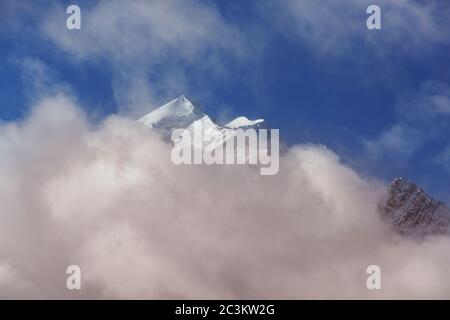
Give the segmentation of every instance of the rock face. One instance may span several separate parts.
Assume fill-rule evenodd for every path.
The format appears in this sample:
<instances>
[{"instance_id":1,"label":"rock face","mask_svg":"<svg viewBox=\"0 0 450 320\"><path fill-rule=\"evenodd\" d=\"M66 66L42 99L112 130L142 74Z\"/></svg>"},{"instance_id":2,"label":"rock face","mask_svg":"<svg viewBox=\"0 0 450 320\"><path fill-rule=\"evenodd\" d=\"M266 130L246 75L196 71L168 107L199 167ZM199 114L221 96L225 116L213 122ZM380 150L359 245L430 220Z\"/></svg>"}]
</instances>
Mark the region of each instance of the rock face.
<instances>
[{"instance_id":1,"label":"rock face","mask_svg":"<svg viewBox=\"0 0 450 320\"><path fill-rule=\"evenodd\" d=\"M388 186L388 198L383 211L385 217L397 232L403 235L413 237L423 237L429 235L446 234L450 234L450 209L443 203L434 199L424 192L424 190L412 182L402 178L397 178Z\"/></svg>"}]
</instances>

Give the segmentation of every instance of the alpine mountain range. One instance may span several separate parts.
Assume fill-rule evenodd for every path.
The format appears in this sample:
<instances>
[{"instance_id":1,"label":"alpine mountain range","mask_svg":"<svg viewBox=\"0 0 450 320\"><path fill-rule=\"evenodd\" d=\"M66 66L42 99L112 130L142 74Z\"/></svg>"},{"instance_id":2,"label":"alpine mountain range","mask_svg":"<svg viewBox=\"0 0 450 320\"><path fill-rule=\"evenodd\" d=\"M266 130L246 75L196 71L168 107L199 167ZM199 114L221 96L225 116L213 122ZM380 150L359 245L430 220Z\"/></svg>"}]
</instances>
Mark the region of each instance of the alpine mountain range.
<instances>
[{"instance_id":1,"label":"alpine mountain range","mask_svg":"<svg viewBox=\"0 0 450 320\"><path fill-rule=\"evenodd\" d=\"M400 177L395 179L387 186L387 197L380 207L380 214L383 218L397 233L407 237L420 238L430 235L450 234L450 209L442 202L432 198L419 186L405 178ZM163 140L176 144L178 141L171 141L172 131L179 129L191 130L196 124L200 124L207 133L206 139L212 142L212 144L218 146L225 143L225 130L232 130L253 128L257 129L269 127L263 119L249 120L246 116L241 116L223 125L218 123L190 101L187 96L183 95L155 109L138 120L142 124L160 134ZM238 157L246 155L246 151L236 148L235 152Z\"/></svg>"}]
</instances>

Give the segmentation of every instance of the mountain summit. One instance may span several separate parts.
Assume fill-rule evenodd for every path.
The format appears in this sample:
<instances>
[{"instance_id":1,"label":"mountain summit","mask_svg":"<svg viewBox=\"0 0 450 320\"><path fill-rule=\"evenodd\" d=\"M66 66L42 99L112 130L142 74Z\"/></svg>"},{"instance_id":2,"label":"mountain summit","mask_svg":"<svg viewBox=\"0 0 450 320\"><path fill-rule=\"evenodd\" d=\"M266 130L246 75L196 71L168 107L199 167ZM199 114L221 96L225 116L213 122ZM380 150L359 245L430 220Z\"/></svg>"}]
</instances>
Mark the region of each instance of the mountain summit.
<instances>
[{"instance_id":1,"label":"mountain summit","mask_svg":"<svg viewBox=\"0 0 450 320\"><path fill-rule=\"evenodd\" d=\"M177 129L186 128L194 122L203 118L211 119L206 115L188 99L183 95L157 108L152 111L138 120L146 126L155 129L164 135L170 135L173 130Z\"/></svg>"},{"instance_id":2,"label":"mountain summit","mask_svg":"<svg viewBox=\"0 0 450 320\"><path fill-rule=\"evenodd\" d=\"M195 148L203 148L205 143L213 150L217 150L219 146L225 146L231 138L234 140L239 129L245 130L250 129L269 129L263 119L251 120L243 116L237 118L224 125L215 122L198 107L193 104L187 97L183 95L155 109L137 121L161 134L164 141L170 141L179 147L186 145L183 141L183 134L172 137L173 132L178 129L183 129L188 132L193 136L194 128L201 128L203 135L203 141L194 141L188 142ZM237 159L241 161L245 161L249 154L253 154L257 151L265 152L271 150L271 144L269 142L259 149L260 144L258 141L258 146L246 142L245 148L239 147L235 144L233 148ZM270 141L271 133L266 133Z\"/></svg>"},{"instance_id":3,"label":"mountain summit","mask_svg":"<svg viewBox=\"0 0 450 320\"><path fill-rule=\"evenodd\" d=\"M388 198L384 208L383 214L398 233L406 236L421 237L428 235L445 234L450 234L450 209L442 202L436 200L431 197L421 188L414 183L403 178L396 178L388 187Z\"/></svg>"},{"instance_id":4,"label":"mountain summit","mask_svg":"<svg viewBox=\"0 0 450 320\"><path fill-rule=\"evenodd\" d=\"M237 118L224 125L219 124L215 122L198 107L193 104L185 95L181 95L181 96L155 109L138 120L140 122L148 127L158 129L163 132L170 133L176 129L186 129L196 121L202 121L219 127L235 129L253 127L262 127L265 119L250 120L243 116Z\"/></svg>"}]
</instances>

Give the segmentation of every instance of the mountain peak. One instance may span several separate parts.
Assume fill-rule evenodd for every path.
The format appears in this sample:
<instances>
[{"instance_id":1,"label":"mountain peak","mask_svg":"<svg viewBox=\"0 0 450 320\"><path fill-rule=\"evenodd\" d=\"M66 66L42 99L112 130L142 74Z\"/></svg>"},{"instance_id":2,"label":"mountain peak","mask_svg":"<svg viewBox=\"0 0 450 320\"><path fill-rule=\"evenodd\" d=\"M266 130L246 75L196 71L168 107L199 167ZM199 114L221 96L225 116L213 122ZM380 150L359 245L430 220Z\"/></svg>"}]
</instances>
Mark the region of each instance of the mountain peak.
<instances>
[{"instance_id":1,"label":"mountain peak","mask_svg":"<svg viewBox=\"0 0 450 320\"><path fill-rule=\"evenodd\" d=\"M180 107L187 105L193 108L196 108L196 106L187 98L185 94L183 94L181 95L175 99L169 102L176 102L176 105Z\"/></svg>"},{"instance_id":2,"label":"mountain peak","mask_svg":"<svg viewBox=\"0 0 450 320\"><path fill-rule=\"evenodd\" d=\"M405 178L401 177L396 177L389 185L389 192L390 194L394 194L403 192L403 193L409 190L423 190L419 187L413 182Z\"/></svg>"},{"instance_id":3,"label":"mountain peak","mask_svg":"<svg viewBox=\"0 0 450 320\"><path fill-rule=\"evenodd\" d=\"M155 109L138 120L138 121L151 128L158 127L185 127L194 121L201 118L206 115L197 107L183 94L177 98L172 100L165 104Z\"/></svg>"},{"instance_id":4,"label":"mountain peak","mask_svg":"<svg viewBox=\"0 0 450 320\"><path fill-rule=\"evenodd\" d=\"M395 230L401 234L408 236L423 236L431 234L441 234L449 232L450 222L450 209L446 207L444 203L434 199L430 196L420 187L413 182L402 177L394 179L388 188L388 198L384 210L384 216L388 219Z\"/></svg>"},{"instance_id":5,"label":"mountain peak","mask_svg":"<svg viewBox=\"0 0 450 320\"><path fill-rule=\"evenodd\" d=\"M195 129L197 124L202 128L204 141L208 141L210 146L216 147L223 146L231 136L236 133L239 128L247 129L251 127L255 128L266 128L267 124L262 119L250 120L243 116L237 118L224 126L215 122L197 106L195 106L184 94L172 100L158 108L155 109L140 119L138 121L160 134L164 141L170 141L175 144L184 143L185 140L172 136L176 129L184 129L192 133ZM244 163L248 152L247 145L242 150L235 146L234 151L238 159L243 157ZM191 144L194 142L185 142Z\"/></svg>"},{"instance_id":6,"label":"mountain peak","mask_svg":"<svg viewBox=\"0 0 450 320\"><path fill-rule=\"evenodd\" d=\"M187 95L183 94L181 95L177 98L174 100L177 100L181 102L188 101L192 103L186 96Z\"/></svg>"}]
</instances>

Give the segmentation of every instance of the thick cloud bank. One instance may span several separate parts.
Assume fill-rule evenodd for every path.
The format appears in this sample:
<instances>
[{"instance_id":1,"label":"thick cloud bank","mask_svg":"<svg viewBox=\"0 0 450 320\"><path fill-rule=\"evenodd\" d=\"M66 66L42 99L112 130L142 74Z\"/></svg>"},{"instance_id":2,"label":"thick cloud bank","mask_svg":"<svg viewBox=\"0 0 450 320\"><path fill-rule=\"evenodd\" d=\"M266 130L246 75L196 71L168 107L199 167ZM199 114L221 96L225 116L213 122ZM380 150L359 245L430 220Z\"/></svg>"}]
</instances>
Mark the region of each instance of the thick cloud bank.
<instances>
[{"instance_id":1,"label":"thick cloud bank","mask_svg":"<svg viewBox=\"0 0 450 320\"><path fill-rule=\"evenodd\" d=\"M41 100L27 119L16 123L3 123L0 127L0 298L335 298L450 298L450 278L446 276L450 244L447 238L431 238L419 243L396 236L379 218L378 210L384 187L375 182L366 180L341 163L334 153L321 146L307 145L293 147L281 158L280 171L276 176L260 177L258 169L242 166L175 166L170 159L170 147L135 121L113 116L98 124L90 123L75 104L63 95ZM382 290L370 292L366 287L366 267L372 264L380 265L382 272ZM66 290L66 267L73 263L82 268L82 291Z\"/></svg>"}]
</instances>

